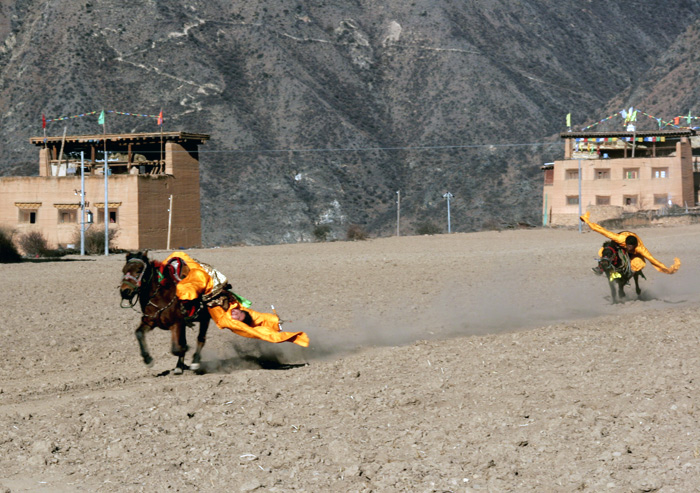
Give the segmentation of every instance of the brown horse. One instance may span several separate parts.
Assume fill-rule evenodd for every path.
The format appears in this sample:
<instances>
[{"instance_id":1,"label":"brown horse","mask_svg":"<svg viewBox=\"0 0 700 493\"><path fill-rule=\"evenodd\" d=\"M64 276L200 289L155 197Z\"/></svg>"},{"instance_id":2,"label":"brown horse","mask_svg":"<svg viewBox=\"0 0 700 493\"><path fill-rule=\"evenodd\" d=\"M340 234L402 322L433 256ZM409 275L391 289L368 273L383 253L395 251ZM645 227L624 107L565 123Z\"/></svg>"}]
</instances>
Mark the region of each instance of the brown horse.
<instances>
[{"instance_id":1,"label":"brown horse","mask_svg":"<svg viewBox=\"0 0 700 493\"><path fill-rule=\"evenodd\" d=\"M156 327L171 331L171 352L178 357L177 365L174 374L182 374L185 369L199 370L201 362L201 351L205 343L210 317L207 309L200 302L196 312L188 317L185 316L183 307L176 295L176 282L167 264L161 264L150 260L145 252L126 254L126 263L122 269L123 275L120 287L123 308L133 307L139 301L142 314L141 322L135 332L144 362L149 367L153 365L153 359L148 350L146 343L146 333ZM199 333L197 339L197 346L190 367L183 362L188 348L186 338L186 326L195 321L199 322Z\"/></svg>"}]
</instances>

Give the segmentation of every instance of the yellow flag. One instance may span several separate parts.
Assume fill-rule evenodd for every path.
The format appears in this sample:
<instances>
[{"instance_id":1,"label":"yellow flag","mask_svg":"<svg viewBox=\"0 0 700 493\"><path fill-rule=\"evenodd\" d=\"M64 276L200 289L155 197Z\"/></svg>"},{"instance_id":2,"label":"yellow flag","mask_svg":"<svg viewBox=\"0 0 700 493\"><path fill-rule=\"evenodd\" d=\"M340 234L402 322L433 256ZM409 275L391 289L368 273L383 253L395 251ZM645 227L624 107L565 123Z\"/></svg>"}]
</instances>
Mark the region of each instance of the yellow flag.
<instances>
[{"instance_id":1,"label":"yellow flag","mask_svg":"<svg viewBox=\"0 0 700 493\"><path fill-rule=\"evenodd\" d=\"M567 127L571 127L571 113L568 113L566 117L566 123Z\"/></svg>"}]
</instances>

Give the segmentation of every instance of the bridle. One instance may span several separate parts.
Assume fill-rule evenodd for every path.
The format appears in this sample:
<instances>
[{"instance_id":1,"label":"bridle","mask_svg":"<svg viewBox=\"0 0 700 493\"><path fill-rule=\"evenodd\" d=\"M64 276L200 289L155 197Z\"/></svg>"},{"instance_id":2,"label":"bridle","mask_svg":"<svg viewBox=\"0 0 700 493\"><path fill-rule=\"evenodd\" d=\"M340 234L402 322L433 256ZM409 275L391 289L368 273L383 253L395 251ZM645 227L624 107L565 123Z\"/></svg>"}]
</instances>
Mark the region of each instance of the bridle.
<instances>
[{"instance_id":1,"label":"bridle","mask_svg":"<svg viewBox=\"0 0 700 493\"><path fill-rule=\"evenodd\" d=\"M125 272L122 278L121 285L126 285L133 289L134 294L131 298L127 300L123 298L120 303L120 307L125 308L133 308L139 300L141 288L144 282L146 283L150 283L153 275L153 269L149 269L149 263L138 257L135 257L127 260L127 266L130 264L140 264L144 267L136 277L129 271ZM128 306L124 304L125 300L128 304ZM154 293L150 298L151 298L156 294Z\"/></svg>"},{"instance_id":2,"label":"bridle","mask_svg":"<svg viewBox=\"0 0 700 493\"><path fill-rule=\"evenodd\" d=\"M601 257L598 261L601 268L605 271L610 271L609 276L611 280L618 277L631 275L631 269L629 256L622 248L607 244L603 246L603 251Z\"/></svg>"},{"instance_id":3,"label":"bridle","mask_svg":"<svg viewBox=\"0 0 700 493\"><path fill-rule=\"evenodd\" d=\"M142 286L151 283L153 278L154 272L158 274L159 279L158 286L150 295L146 304L152 306L157 309L154 314L149 315L142 311L144 316L154 320L165 310L172 306L178 299L175 293L167 305L160 307L153 302L153 300L162 286L162 282L164 277L160 270L152 267L149 262L137 257L127 260L127 266L130 264L142 264L143 268L138 276L134 276L129 270L122 276L122 285L126 285L132 288L135 294L128 300L122 298L120 305L121 308L130 308L135 310L134 307L139 300ZM123 304L126 300L127 305Z\"/></svg>"}]
</instances>

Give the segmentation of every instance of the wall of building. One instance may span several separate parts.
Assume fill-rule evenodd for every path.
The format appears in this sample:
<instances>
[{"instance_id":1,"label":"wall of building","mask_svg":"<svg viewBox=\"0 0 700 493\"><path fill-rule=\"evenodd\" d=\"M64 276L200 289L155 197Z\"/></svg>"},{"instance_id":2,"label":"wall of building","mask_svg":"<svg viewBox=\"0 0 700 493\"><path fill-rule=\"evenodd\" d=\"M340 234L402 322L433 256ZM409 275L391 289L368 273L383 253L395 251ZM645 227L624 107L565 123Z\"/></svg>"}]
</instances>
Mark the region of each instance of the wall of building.
<instances>
[{"instance_id":1,"label":"wall of building","mask_svg":"<svg viewBox=\"0 0 700 493\"><path fill-rule=\"evenodd\" d=\"M581 187L581 211L585 212L590 206L600 206L611 213L619 211L654 210L669 206L668 198L674 206L695 206L692 160L692 149L687 141L677 143L676 156L659 158L646 157L642 158L610 159L580 159ZM579 160L567 159L554 162L552 185L545 185L543 189L543 204L547 203L548 221L550 225L578 225L579 204L569 202L569 198L579 197L579 182L578 178ZM626 171L638 170L638 179L626 179ZM655 171L666 170L666 178L654 177ZM625 203L627 197L637 201L630 204ZM657 203L663 195L668 197L663 203ZM609 204L601 204L605 197L609 197ZM600 179L607 172L610 178Z\"/></svg>"},{"instance_id":2,"label":"wall of building","mask_svg":"<svg viewBox=\"0 0 700 493\"><path fill-rule=\"evenodd\" d=\"M168 142L166 146L166 173L174 175L176 179L172 182L173 204L173 210L171 232L171 248L185 248L201 246L202 237L201 226L200 181L199 163L197 154L192 154L178 143Z\"/></svg>"},{"instance_id":3,"label":"wall of building","mask_svg":"<svg viewBox=\"0 0 700 493\"><path fill-rule=\"evenodd\" d=\"M40 230L52 247L74 244L79 249L80 210L75 208L80 204L81 181L79 176L65 177L0 177L0 225L13 229L19 234ZM108 188L108 202L119 204L116 224L109 224L109 228L118 229L115 245L118 248L130 249L136 246L138 240L136 232L137 216L138 211L136 205L137 188L135 176L110 176ZM97 204L104 204L104 178L100 176L85 176L85 190L86 210L93 212L94 222L90 229L104 228L103 209L98 209ZM16 204L40 204L36 210L36 223L20 222L21 210ZM76 211L75 222L60 222L59 209L56 204L66 204Z\"/></svg>"},{"instance_id":4,"label":"wall of building","mask_svg":"<svg viewBox=\"0 0 700 493\"><path fill-rule=\"evenodd\" d=\"M166 174L155 175L115 174L108 177L108 197L109 207L116 212L116 222L107 226L118 231L112 246L124 250L165 249L168 243L169 199L173 195L170 235L170 248L185 248L201 246L201 234L199 165L196 154L192 154L177 143L167 143L165 147L166 153ZM79 249L81 179L78 170L77 176L0 177L0 225L14 230L19 234L40 230L52 247L72 245ZM104 231L104 175L85 175L86 210L93 212L94 223L89 229ZM36 207L36 222L32 224L19 220L23 215L22 210L15 204L22 204L26 207ZM61 222L61 214L57 204L61 204L73 211L73 222ZM46 150L40 149L40 169L46 169L48 154Z\"/></svg>"}]
</instances>

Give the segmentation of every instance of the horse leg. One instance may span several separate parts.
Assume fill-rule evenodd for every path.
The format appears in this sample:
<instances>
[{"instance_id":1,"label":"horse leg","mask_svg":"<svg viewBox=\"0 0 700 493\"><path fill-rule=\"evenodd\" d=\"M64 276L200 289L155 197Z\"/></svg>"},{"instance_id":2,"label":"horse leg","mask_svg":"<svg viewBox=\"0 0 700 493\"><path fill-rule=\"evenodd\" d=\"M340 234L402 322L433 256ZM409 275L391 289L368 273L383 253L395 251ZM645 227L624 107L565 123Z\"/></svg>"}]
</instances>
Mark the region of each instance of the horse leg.
<instances>
[{"instance_id":1,"label":"horse leg","mask_svg":"<svg viewBox=\"0 0 700 493\"><path fill-rule=\"evenodd\" d=\"M193 356L192 362L190 368L195 371L200 369L201 365L201 352L205 344L206 340L206 335L210 319L208 318L205 320L200 320L200 324L199 331L197 339L197 343L196 350Z\"/></svg>"},{"instance_id":2,"label":"horse leg","mask_svg":"<svg viewBox=\"0 0 700 493\"><path fill-rule=\"evenodd\" d=\"M145 364L150 367L154 366L153 365L153 359L150 354L146 342L146 333L150 331L152 327L143 323L136 329L135 333L137 340L139 344L140 352Z\"/></svg>"},{"instance_id":3,"label":"horse leg","mask_svg":"<svg viewBox=\"0 0 700 493\"><path fill-rule=\"evenodd\" d=\"M615 304L617 303L617 293L615 287L615 281L608 280L611 294L612 303Z\"/></svg>"},{"instance_id":4,"label":"horse leg","mask_svg":"<svg viewBox=\"0 0 700 493\"><path fill-rule=\"evenodd\" d=\"M618 294L620 299L625 298L624 287L626 283L626 281L624 279L620 278L619 280L618 278Z\"/></svg>"},{"instance_id":5,"label":"horse leg","mask_svg":"<svg viewBox=\"0 0 700 493\"><path fill-rule=\"evenodd\" d=\"M633 277L635 284L635 290L638 297L641 293L641 289L639 286L639 282L638 280L639 276L639 272L635 272L633 275Z\"/></svg>"},{"instance_id":6,"label":"horse leg","mask_svg":"<svg viewBox=\"0 0 700 493\"><path fill-rule=\"evenodd\" d=\"M178 359L174 374L182 374L184 370L189 369L189 368L184 362L184 357L188 349L186 342L186 329L183 322L178 322L170 327L171 337L171 351Z\"/></svg>"}]
</instances>

